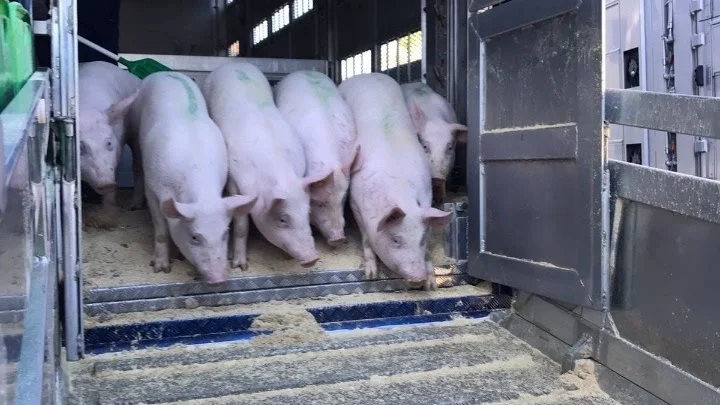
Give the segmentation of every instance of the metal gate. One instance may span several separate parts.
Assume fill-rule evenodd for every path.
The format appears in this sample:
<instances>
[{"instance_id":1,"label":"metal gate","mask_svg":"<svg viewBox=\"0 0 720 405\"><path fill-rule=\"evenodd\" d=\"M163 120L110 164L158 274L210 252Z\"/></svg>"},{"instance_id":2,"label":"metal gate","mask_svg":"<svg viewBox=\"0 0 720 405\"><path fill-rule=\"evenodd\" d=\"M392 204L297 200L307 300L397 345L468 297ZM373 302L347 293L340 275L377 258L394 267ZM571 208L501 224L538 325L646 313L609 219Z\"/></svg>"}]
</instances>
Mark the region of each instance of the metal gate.
<instances>
[{"instance_id":1,"label":"metal gate","mask_svg":"<svg viewBox=\"0 0 720 405\"><path fill-rule=\"evenodd\" d=\"M468 114L471 137L468 148L468 170L470 212L468 272L474 276L567 302L602 309L607 309L608 271L608 187L606 145L603 128L603 54L602 31L604 6L602 0L509 0L476 0L469 5L468 38Z\"/></svg>"}]
</instances>

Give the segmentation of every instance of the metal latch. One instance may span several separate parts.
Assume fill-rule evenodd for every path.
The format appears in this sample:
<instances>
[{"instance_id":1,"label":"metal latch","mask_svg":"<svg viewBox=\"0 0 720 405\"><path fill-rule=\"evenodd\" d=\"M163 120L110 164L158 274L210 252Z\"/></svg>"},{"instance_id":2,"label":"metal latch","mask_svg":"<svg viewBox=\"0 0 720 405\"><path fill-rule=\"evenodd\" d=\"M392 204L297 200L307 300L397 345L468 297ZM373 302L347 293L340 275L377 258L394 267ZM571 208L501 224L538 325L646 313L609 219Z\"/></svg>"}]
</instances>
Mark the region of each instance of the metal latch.
<instances>
[{"instance_id":1,"label":"metal latch","mask_svg":"<svg viewBox=\"0 0 720 405\"><path fill-rule=\"evenodd\" d=\"M691 44L692 48L696 48L705 45L705 34L701 32L702 33L697 33L692 35L691 38Z\"/></svg>"},{"instance_id":2,"label":"metal latch","mask_svg":"<svg viewBox=\"0 0 720 405\"><path fill-rule=\"evenodd\" d=\"M697 153L706 153L709 151L708 142L705 138L699 138L695 140L694 147L694 152Z\"/></svg>"},{"instance_id":3,"label":"metal latch","mask_svg":"<svg viewBox=\"0 0 720 405\"><path fill-rule=\"evenodd\" d=\"M693 14L697 13L703 10L704 7L703 0L691 0L690 3L690 13Z\"/></svg>"}]
</instances>

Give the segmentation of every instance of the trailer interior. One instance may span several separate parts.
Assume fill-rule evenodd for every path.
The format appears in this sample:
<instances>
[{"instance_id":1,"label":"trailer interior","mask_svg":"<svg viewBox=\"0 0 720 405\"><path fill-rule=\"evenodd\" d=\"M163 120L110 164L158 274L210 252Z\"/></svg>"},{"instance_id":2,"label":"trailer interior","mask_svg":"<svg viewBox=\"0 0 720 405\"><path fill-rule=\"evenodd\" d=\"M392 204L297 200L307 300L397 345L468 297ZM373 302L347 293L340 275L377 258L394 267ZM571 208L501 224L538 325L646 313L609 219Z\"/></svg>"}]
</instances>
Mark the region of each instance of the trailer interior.
<instances>
[{"instance_id":1,"label":"trailer interior","mask_svg":"<svg viewBox=\"0 0 720 405\"><path fill-rule=\"evenodd\" d=\"M31 404L473 404L720 405L720 296L715 291L720 279L714 264L720 262L720 189L716 181L609 159L608 150L610 124L720 139L719 100L714 98L607 88L604 64L607 45L605 0L107 0L21 1L32 15L36 68L0 114L3 163L0 181L0 403ZM120 211L112 218L103 217L98 196L82 183L79 168L77 91L79 62L109 59L78 42L79 35L128 60L151 58L201 83L212 70L237 59L256 65L272 84L298 69L320 71L338 83L362 73L384 72L400 83L424 81L450 102L469 131L468 142L459 145L443 209L454 214L449 225L431 236L430 251L439 290L410 290L402 279L386 269L377 280L366 280L361 265L360 235L347 209L349 244L332 250L316 235L320 261L305 270L251 229L248 270L232 269L229 282L209 287L187 261L174 260L171 273L152 272L152 224L147 210L126 211L132 189L131 152L126 148L118 172Z\"/></svg>"}]
</instances>

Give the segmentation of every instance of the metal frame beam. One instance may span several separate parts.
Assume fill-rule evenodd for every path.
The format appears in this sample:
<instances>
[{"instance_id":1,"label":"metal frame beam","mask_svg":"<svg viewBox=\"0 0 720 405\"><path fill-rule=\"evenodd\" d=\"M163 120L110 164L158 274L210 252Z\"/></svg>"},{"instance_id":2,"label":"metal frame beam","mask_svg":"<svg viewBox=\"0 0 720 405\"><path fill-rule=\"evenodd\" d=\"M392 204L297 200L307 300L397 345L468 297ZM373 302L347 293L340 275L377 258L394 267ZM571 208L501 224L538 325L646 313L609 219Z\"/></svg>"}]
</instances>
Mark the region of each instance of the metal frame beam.
<instances>
[{"instance_id":1,"label":"metal frame beam","mask_svg":"<svg viewBox=\"0 0 720 405\"><path fill-rule=\"evenodd\" d=\"M605 119L610 123L692 135L698 135L720 139L720 99L716 98L620 89L605 89Z\"/></svg>"}]
</instances>

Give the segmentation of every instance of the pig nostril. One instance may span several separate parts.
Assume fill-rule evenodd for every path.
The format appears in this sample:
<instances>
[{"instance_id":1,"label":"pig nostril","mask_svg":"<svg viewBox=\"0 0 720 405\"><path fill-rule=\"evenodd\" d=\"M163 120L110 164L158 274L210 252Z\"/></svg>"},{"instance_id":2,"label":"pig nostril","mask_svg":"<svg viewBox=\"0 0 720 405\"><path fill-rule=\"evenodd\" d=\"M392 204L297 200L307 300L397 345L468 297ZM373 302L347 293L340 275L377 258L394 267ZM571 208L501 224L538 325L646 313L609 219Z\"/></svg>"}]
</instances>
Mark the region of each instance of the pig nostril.
<instances>
[{"instance_id":1,"label":"pig nostril","mask_svg":"<svg viewBox=\"0 0 720 405\"><path fill-rule=\"evenodd\" d=\"M347 238L343 237L340 238L328 240L328 245L332 247L338 247L347 244Z\"/></svg>"},{"instance_id":2,"label":"pig nostril","mask_svg":"<svg viewBox=\"0 0 720 405\"><path fill-rule=\"evenodd\" d=\"M317 258L304 262L302 262L301 265L304 268L308 268L312 267L318 262L319 258Z\"/></svg>"}]
</instances>

